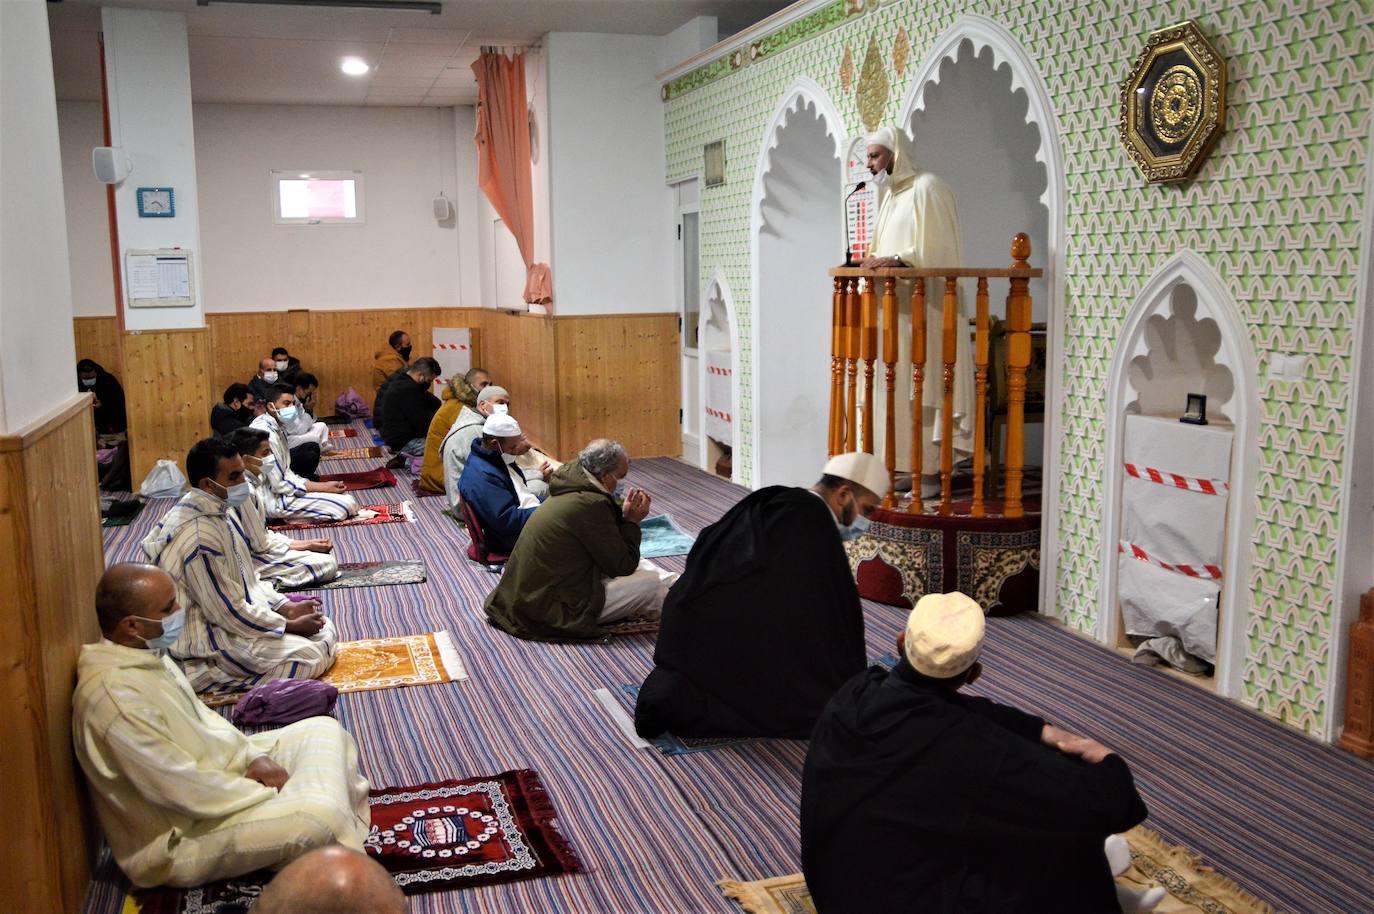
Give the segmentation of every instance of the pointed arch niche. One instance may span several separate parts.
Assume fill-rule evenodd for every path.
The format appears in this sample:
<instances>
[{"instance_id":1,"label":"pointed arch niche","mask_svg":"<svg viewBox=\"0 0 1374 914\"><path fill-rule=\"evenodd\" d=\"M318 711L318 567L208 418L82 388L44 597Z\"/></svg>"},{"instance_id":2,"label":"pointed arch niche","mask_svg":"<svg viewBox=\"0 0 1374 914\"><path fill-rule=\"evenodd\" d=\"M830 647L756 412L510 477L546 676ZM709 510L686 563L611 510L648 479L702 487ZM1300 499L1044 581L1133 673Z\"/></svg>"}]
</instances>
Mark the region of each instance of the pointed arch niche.
<instances>
[{"instance_id":1,"label":"pointed arch niche","mask_svg":"<svg viewBox=\"0 0 1374 914\"><path fill-rule=\"evenodd\" d=\"M1127 649L1118 602L1118 547L1122 516L1124 418L1129 414L1180 416L1187 391L1206 394L1208 422L1234 428L1231 458L1215 676L1208 679L1185 678L1230 697L1240 697L1246 621L1251 611L1249 572L1258 461L1259 381L1258 366L1245 323L1224 281L1199 254L1182 250L1155 272L1138 296L1121 331L1108 378L1104 475L1102 567L1097 636L1105 646Z\"/></svg>"},{"instance_id":2,"label":"pointed arch niche","mask_svg":"<svg viewBox=\"0 0 1374 914\"><path fill-rule=\"evenodd\" d=\"M756 167L751 210L752 296L752 470L749 480L754 487L775 484L803 485L813 483L827 456L831 299L825 268L841 261L844 241L841 190L844 134L837 111L827 94L812 79L800 78L783 94L764 135Z\"/></svg>"},{"instance_id":3,"label":"pointed arch niche","mask_svg":"<svg viewBox=\"0 0 1374 914\"><path fill-rule=\"evenodd\" d=\"M734 298L723 271L718 269L712 276L706 288L700 313L698 338L702 364L697 376L699 395L697 400L703 411L700 439L699 465L709 472L714 472L718 461L728 448L732 456L731 481L741 482L741 467L737 455L739 443L738 419L740 394L739 379L740 375L739 330ZM727 418L715 423L708 422L705 413L709 407L725 413ZM728 426L728 435L712 436L706 431L713 426L718 430ZM728 376L719 374L720 370L728 371Z\"/></svg>"},{"instance_id":4,"label":"pointed arch niche","mask_svg":"<svg viewBox=\"0 0 1374 914\"><path fill-rule=\"evenodd\" d=\"M947 181L957 198L965 263L995 267L1009 263L1007 251L1013 234L1025 230L1032 238L1032 265L1043 268L1045 277L1031 282L1034 324L1045 324L1047 359L1044 424L1026 426L1026 463L1042 467L1040 608L1055 615L1057 602L1059 433L1061 416L1059 368L1064 350L1063 304L1064 290L1065 177L1058 122L1046 86L1029 54L1003 25L983 15L963 14L935 41L910 80L897 120L912 136L918 165ZM966 302L973 302L972 286L964 290Z\"/></svg>"}]
</instances>

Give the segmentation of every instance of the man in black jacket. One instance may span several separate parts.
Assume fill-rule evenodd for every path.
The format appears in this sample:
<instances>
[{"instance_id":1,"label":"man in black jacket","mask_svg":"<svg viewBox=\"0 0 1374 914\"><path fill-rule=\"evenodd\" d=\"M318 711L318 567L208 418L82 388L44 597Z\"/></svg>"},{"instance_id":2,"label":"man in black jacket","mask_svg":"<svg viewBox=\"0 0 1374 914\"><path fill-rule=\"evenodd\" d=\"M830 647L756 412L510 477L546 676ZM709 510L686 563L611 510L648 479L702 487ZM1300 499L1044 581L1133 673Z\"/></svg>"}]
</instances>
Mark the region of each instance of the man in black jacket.
<instances>
[{"instance_id":1,"label":"man in black jacket","mask_svg":"<svg viewBox=\"0 0 1374 914\"><path fill-rule=\"evenodd\" d=\"M226 437L234 430L248 426L257 415L255 397L247 384L237 382L228 386L223 394L221 403L214 404L210 416L210 424L213 431L218 437Z\"/></svg>"},{"instance_id":2,"label":"man in black jacket","mask_svg":"<svg viewBox=\"0 0 1374 914\"><path fill-rule=\"evenodd\" d=\"M379 428L384 441L394 452L411 456L422 456L430 422L442 403L429 389L442 370L436 360L430 357L421 357L407 367L402 375L391 378L380 393L378 401Z\"/></svg>"},{"instance_id":3,"label":"man in black jacket","mask_svg":"<svg viewBox=\"0 0 1374 914\"><path fill-rule=\"evenodd\" d=\"M944 914L979 911L1006 914L1093 914L1150 910L1163 894L1117 890L1112 876L1130 865L1130 851L1116 835L1143 821L1148 813L1125 761L1105 746L1047 724L1043 719L957 690L977 678L984 627L983 609L962 593L926 595L919 600L898 643L899 660L891 672L875 666L848 681L831 700L814 729L804 771L801 804L801 838L804 875L818 914L901 911Z\"/></svg>"},{"instance_id":4,"label":"man in black jacket","mask_svg":"<svg viewBox=\"0 0 1374 914\"><path fill-rule=\"evenodd\" d=\"M127 420L124 391L119 381L99 364L90 359L82 359L77 363L78 391L94 393L94 419L98 435L119 435L127 432Z\"/></svg>"}]
</instances>

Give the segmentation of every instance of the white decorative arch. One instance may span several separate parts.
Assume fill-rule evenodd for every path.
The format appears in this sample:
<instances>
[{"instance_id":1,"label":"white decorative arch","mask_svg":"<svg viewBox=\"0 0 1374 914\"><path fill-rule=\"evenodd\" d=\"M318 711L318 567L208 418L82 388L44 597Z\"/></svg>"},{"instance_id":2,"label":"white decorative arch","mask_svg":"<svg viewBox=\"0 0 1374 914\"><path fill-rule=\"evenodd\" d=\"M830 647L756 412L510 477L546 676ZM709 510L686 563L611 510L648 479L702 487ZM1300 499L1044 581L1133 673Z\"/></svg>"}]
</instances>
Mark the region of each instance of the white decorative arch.
<instances>
[{"instance_id":1,"label":"white decorative arch","mask_svg":"<svg viewBox=\"0 0 1374 914\"><path fill-rule=\"evenodd\" d=\"M1197 319L1212 319L1221 328L1221 346L1214 360L1230 369L1235 389L1226 407L1234 425L1222 593L1222 623L1218 636L1216 673L1218 693L1231 697L1239 697L1244 662L1245 624L1251 611L1250 576L1250 545L1253 531L1258 470L1259 368L1246 325L1226 283L1200 254L1183 249L1154 272L1137 297L1121 330L1108 377L1100 585L1097 636L1102 643L1115 648L1118 635L1117 589L1118 533L1120 528L1125 410L1133 395L1129 377L1132 359L1146 350L1145 331L1151 316L1170 316L1173 294L1180 285L1190 286L1197 296Z\"/></svg>"},{"instance_id":2,"label":"white decorative arch","mask_svg":"<svg viewBox=\"0 0 1374 914\"><path fill-rule=\"evenodd\" d=\"M736 410L731 422L732 438L731 444L733 456L732 461L731 482L741 482L741 463L738 457L740 438L738 409L740 402L740 344L738 315L734 297L724 270L718 267L712 274L706 285L700 308L699 319L702 330L698 338L704 351L705 332L704 326L710 318L709 304L714 300L721 301L726 315L731 352L731 398ZM705 405L707 376L703 357L696 376L699 388L698 404ZM710 472L714 469L708 463L708 450L707 437L703 429L699 437L700 465Z\"/></svg>"},{"instance_id":3,"label":"white decorative arch","mask_svg":"<svg viewBox=\"0 0 1374 914\"><path fill-rule=\"evenodd\" d=\"M783 92L764 130L756 162L750 208L750 304L751 326L750 355L752 369L749 395L751 404L751 471L749 480L741 482L756 488L760 485L760 441L761 437L759 368L760 302L759 238L764 225L763 206L766 194L766 178L771 166L771 157L783 129L794 114L806 107L814 108L834 144L834 154L839 163L834 188L837 219L842 217L842 196L843 166L848 138L837 107L826 91L810 77L798 76ZM817 282L826 278L818 275Z\"/></svg>"},{"instance_id":4,"label":"white decorative arch","mask_svg":"<svg viewBox=\"0 0 1374 914\"><path fill-rule=\"evenodd\" d=\"M1040 202L1047 208L1048 251L1032 253L1032 266L1042 263L1050 299L1046 310L1048 327L1046 389L1047 416L1044 431L1046 450L1042 487L1040 603L1042 611L1054 616L1057 605L1057 573L1059 553L1059 450L1063 411L1059 370L1065 349L1065 277L1064 260L1067 192L1064 162L1058 120L1046 86L1032 58L1010 31L993 19L975 14L962 14L934 41L909 83L896 121L908 132L915 112L924 109L926 87L939 81L941 64L958 61L961 44L970 41L976 56L984 48L992 49L994 68L1009 67L1012 93L1024 91L1027 98L1026 123L1037 126L1041 140L1035 159L1046 167L1047 183Z\"/></svg>"}]
</instances>

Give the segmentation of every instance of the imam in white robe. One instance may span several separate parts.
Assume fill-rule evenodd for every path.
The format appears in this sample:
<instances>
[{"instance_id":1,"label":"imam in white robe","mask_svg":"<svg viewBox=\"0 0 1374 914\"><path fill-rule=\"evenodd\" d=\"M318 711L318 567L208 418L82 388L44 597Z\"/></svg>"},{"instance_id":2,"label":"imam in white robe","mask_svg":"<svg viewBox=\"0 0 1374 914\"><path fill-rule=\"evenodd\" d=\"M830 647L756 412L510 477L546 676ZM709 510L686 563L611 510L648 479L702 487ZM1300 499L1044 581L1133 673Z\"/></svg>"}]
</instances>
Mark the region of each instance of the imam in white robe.
<instances>
[{"instance_id":1,"label":"imam in white robe","mask_svg":"<svg viewBox=\"0 0 1374 914\"><path fill-rule=\"evenodd\" d=\"M302 588L332 580L338 576L338 560L333 554L297 549L290 538L266 527L266 504L271 495L265 476L248 471L245 475L253 490L250 498L235 510L242 534L247 542L259 576L275 588Z\"/></svg>"},{"instance_id":2,"label":"imam in white robe","mask_svg":"<svg viewBox=\"0 0 1374 914\"><path fill-rule=\"evenodd\" d=\"M96 812L117 863L135 885L189 887L267 867L280 867L312 848L336 842L360 851L370 826L367 783L359 771L356 744L333 717L315 717L249 737L201 703L174 662L152 650L126 647L105 640L83 646L78 665L79 680L73 697L74 749L88 782ZM290 775L280 792L244 776L251 762L265 754Z\"/></svg>"},{"instance_id":3,"label":"imam in white robe","mask_svg":"<svg viewBox=\"0 0 1374 914\"><path fill-rule=\"evenodd\" d=\"M287 619L277 611L289 601L258 576L239 522L225 501L198 489L191 489L174 505L141 543L148 557L175 580L179 601L187 614L185 627L169 653L183 665L188 678L199 693L212 689L247 689L274 679L316 678L333 666L337 636L331 621L310 638L286 632Z\"/></svg>"},{"instance_id":4,"label":"imam in white robe","mask_svg":"<svg viewBox=\"0 0 1374 914\"><path fill-rule=\"evenodd\" d=\"M263 474L267 481L270 494L266 502L268 518L304 522L324 522L344 520L357 514L359 509L356 499L348 493L307 492L306 480L290 470L290 456L286 433L279 422L269 414L264 413L253 420L251 427L269 432L271 453L263 464Z\"/></svg>"}]
</instances>

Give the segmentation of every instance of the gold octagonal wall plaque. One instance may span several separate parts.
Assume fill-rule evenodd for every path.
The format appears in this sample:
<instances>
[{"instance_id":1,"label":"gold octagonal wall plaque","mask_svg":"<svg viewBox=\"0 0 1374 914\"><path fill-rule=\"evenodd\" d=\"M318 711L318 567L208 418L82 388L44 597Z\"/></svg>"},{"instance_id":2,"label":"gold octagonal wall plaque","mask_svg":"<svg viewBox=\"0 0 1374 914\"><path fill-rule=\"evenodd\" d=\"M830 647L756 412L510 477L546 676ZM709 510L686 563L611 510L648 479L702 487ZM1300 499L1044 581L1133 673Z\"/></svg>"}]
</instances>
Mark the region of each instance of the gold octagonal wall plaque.
<instances>
[{"instance_id":1,"label":"gold octagonal wall plaque","mask_svg":"<svg viewBox=\"0 0 1374 914\"><path fill-rule=\"evenodd\" d=\"M1126 150L1149 182L1169 183L1185 181L1194 175L1225 128L1226 63L1191 20L1152 32L1121 89L1121 109L1118 130Z\"/></svg>"}]
</instances>

